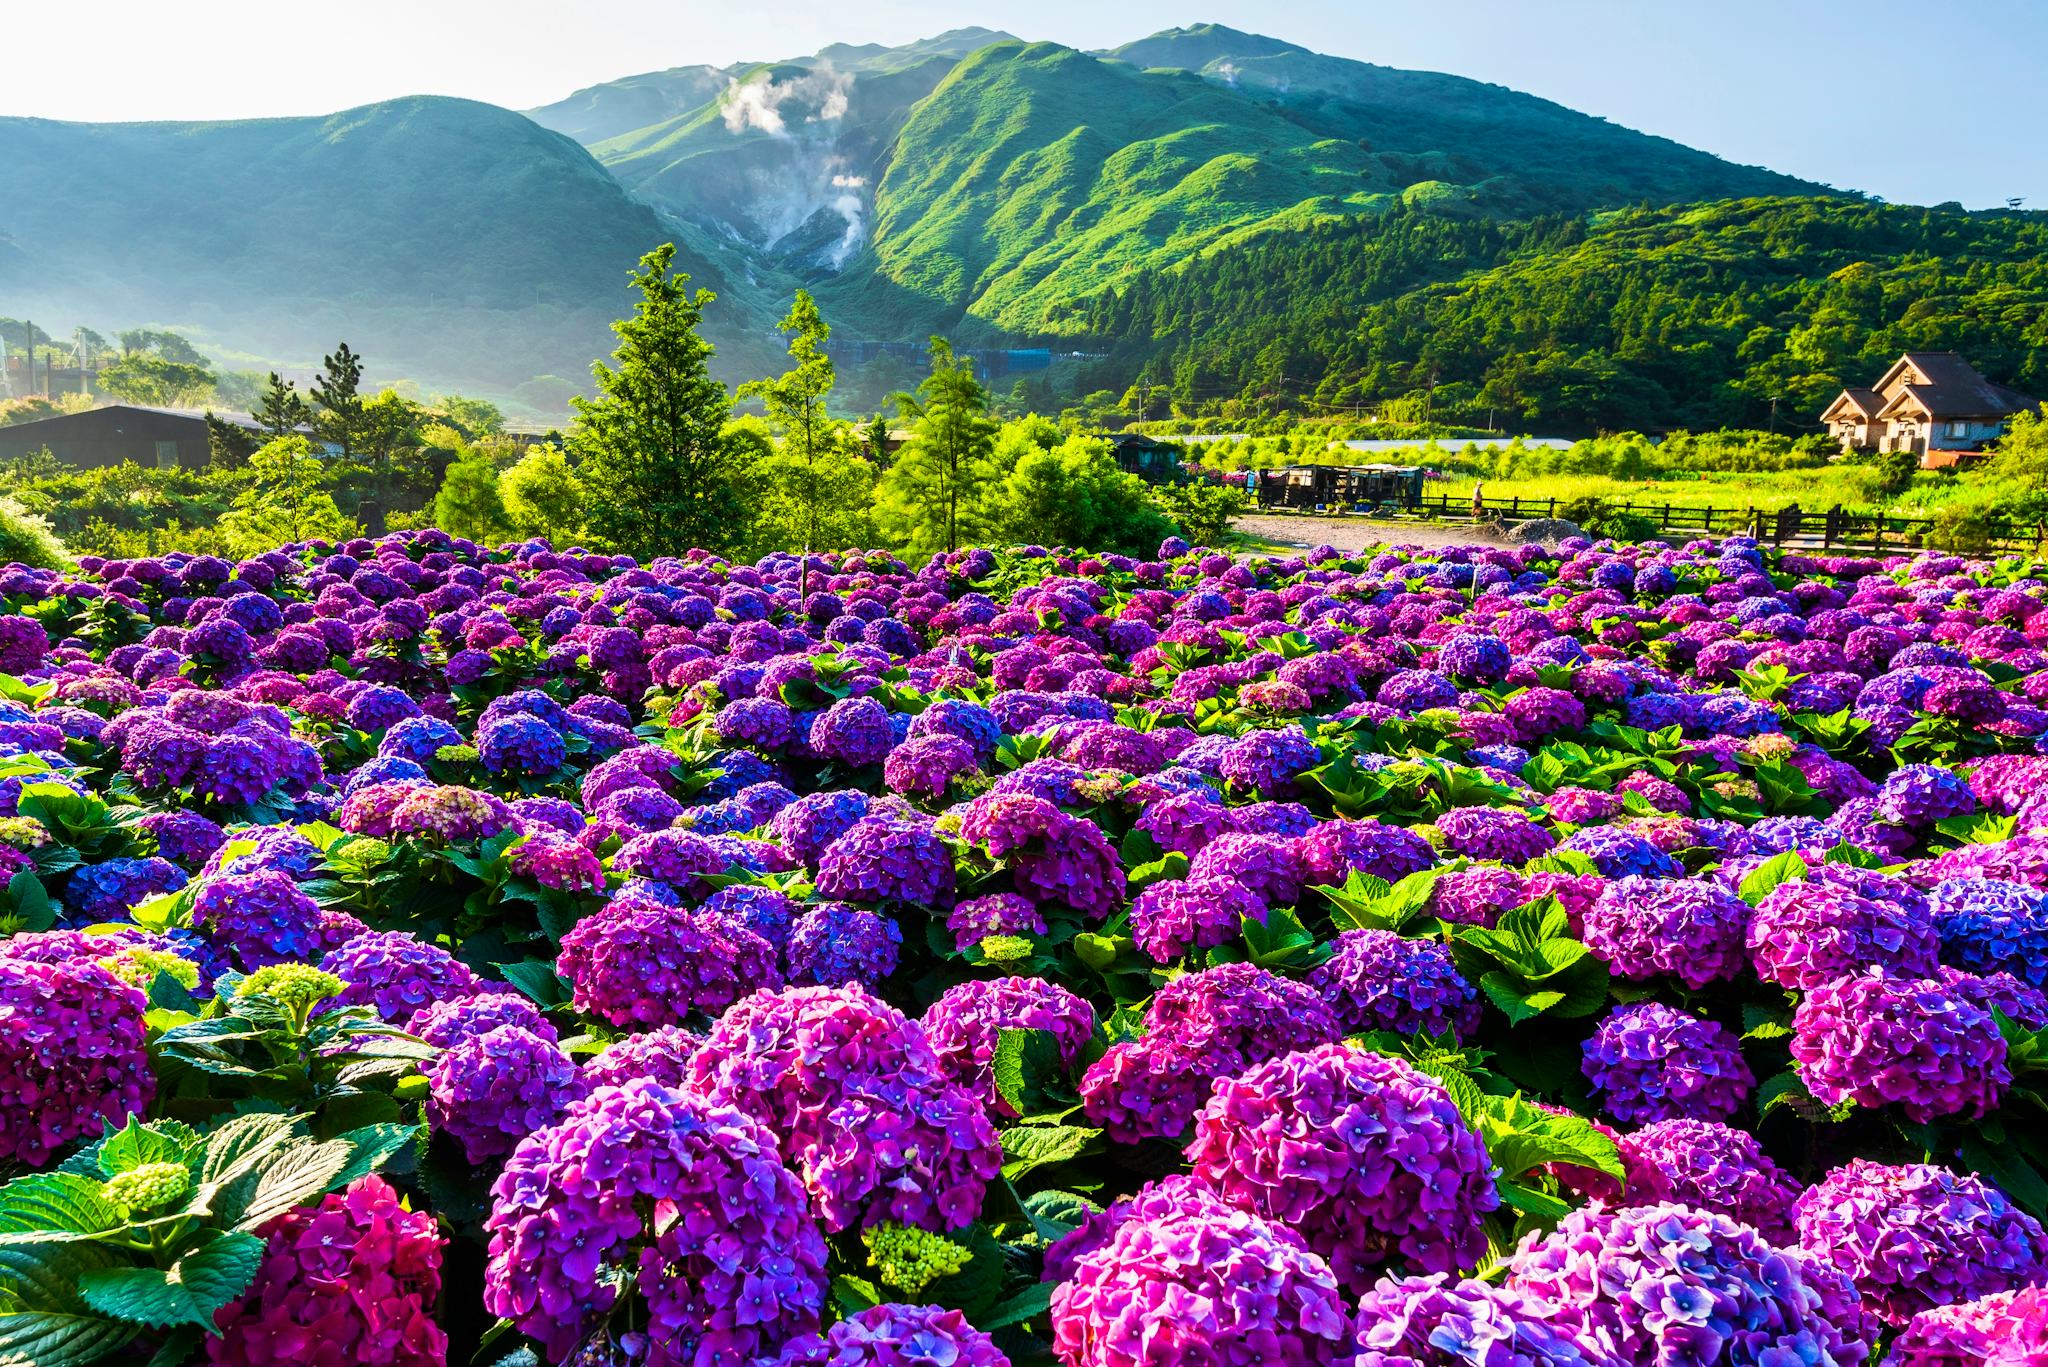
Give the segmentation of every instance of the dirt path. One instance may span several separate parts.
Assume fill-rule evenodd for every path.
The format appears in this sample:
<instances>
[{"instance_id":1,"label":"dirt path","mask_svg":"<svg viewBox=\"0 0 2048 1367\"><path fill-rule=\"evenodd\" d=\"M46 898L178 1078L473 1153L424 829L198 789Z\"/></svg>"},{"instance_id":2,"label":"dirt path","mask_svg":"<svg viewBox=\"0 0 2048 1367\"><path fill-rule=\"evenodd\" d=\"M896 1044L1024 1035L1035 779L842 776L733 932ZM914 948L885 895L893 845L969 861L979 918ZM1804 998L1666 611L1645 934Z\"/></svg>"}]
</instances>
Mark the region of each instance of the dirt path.
<instances>
[{"instance_id":1,"label":"dirt path","mask_svg":"<svg viewBox=\"0 0 2048 1367\"><path fill-rule=\"evenodd\" d=\"M1467 528L1413 523L1377 522L1362 518L1349 518L1248 514L1233 521L1233 530L1284 546L1303 549L1326 544L1348 554L1383 545L1408 545L1431 548L1467 545L1496 546L1504 543Z\"/></svg>"}]
</instances>

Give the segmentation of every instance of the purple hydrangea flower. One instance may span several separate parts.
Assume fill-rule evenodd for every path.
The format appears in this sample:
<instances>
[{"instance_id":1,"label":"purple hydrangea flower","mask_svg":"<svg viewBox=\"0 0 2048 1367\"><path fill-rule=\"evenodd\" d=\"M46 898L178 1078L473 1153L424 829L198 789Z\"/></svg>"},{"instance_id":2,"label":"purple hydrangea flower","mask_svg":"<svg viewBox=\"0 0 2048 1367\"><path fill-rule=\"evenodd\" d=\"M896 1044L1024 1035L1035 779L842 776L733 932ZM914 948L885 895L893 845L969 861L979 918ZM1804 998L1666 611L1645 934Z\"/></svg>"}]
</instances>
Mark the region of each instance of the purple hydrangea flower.
<instances>
[{"instance_id":1,"label":"purple hydrangea flower","mask_svg":"<svg viewBox=\"0 0 2048 1367\"><path fill-rule=\"evenodd\" d=\"M1073 1064L1094 1033L1095 1013L1087 1001L1064 987L1031 976L973 980L950 987L926 1012L921 1022L940 1063L954 1079L1006 1115L1013 1113L995 1092L991 1067L1000 1033L1004 1029L1044 1030L1053 1037L1065 1062Z\"/></svg>"},{"instance_id":2,"label":"purple hydrangea flower","mask_svg":"<svg viewBox=\"0 0 2048 1367\"><path fill-rule=\"evenodd\" d=\"M1953 1115L1980 1117L1993 1107L2011 1081L2007 1046L1988 1007L1952 985L1936 979L1892 976L1876 969L1811 987L1794 1012L1791 1052L1798 1073L1816 1098L1830 1105L1849 1100L1871 1108L1894 1104L1917 1123Z\"/></svg>"},{"instance_id":3,"label":"purple hydrangea flower","mask_svg":"<svg viewBox=\"0 0 2048 1367\"><path fill-rule=\"evenodd\" d=\"M1752 913L1747 902L1708 882L1629 876L1610 884L1583 917L1583 939L1617 976L1634 979L1668 976L1696 991L1713 982L1736 979L1748 965L1747 937Z\"/></svg>"},{"instance_id":4,"label":"purple hydrangea flower","mask_svg":"<svg viewBox=\"0 0 2048 1367\"><path fill-rule=\"evenodd\" d=\"M1650 1001L1615 1008L1583 1046L1582 1069L1607 1114L1626 1123L1645 1123L1676 1118L1723 1121L1740 1110L1756 1084L1754 1076L1741 1054L1737 1038L1720 1024L1689 1015L1663 1003Z\"/></svg>"},{"instance_id":5,"label":"purple hydrangea flower","mask_svg":"<svg viewBox=\"0 0 2048 1367\"><path fill-rule=\"evenodd\" d=\"M671 907L643 898L619 897L582 919L562 939L558 968L572 985L573 1006L619 1026L681 1024L696 1011L713 1018L754 990L782 985L774 947L729 917L698 908Z\"/></svg>"},{"instance_id":6,"label":"purple hydrangea flower","mask_svg":"<svg viewBox=\"0 0 2048 1367\"><path fill-rule=\"evenodd\" d=\"M475 995L484 989L473 971L447 951L402 931L361 933L325 955L320 962L321 969L342 979L346 987L333 1001L335 1005L372 1005L387 1022L402 1023L428 1004Z\"/></svg>"},{"instance_id":7,"label":"purple hydrangea flower","mask_svg":"<svg viewBox=\"0 0 2048 1367\"><path fill-rule=\"evenodd\" d=\"M1792 1207L1803 1189L1763 1153L1753 1135L1716 1122L1680 1118L1654 1122L1618 1139L1617 1144L1626 1173L1625 1204L1638 1206L1670 1202L1722 1214L1758 1229L1773 1243L1782 1247L1793 1243Z\"/></svg>"},{"instance_id":8,"label":"purple hydrangea flower","mask_svg":"<svg viewBox=\"0 0 2048 1367\"><path fill-rule=\"evenodd\" d=\"M1306 982L1317 991L1346 1035L1382 1030L1435 1035L1451 1032L1473 1039L1483 1017L1478 991L1458 972L1448 948L1440 941L1410 938L1386 930L1352 929L1338 935L1331 958L1310 973Z\"/></svg>"},{"instance_id":9,"label":"purple hydrangea flower","mask_svg":"<svg viewBox=\"0 0 2048 1367\"><path fill-rule=\"evenodd\" d=\"M1487 1248L1483 1217L1499 1205L1485 1146L1464 1120L1443 1085L1402 1061L1334 1043L1268 1060L1235 1077L1220 1080L1197 1122L1188 1158L1195 1176L1233 1204L1287 1225L1329 1263L1340 1284L1356 1294L1368 1287L1382 1265L1397 1257L1428 1272L1451 1272L1474 1265Z\"/></svg>"},{"instance_id":10,"label":"purple hydrangea flower","mask_svg":"<svg viewBox=\"0 0 2048 1367\"><path fill-rule=\"evenodd\" d=\"M526 1136L554 1122L586 1089L576 1066L554 1041L515 1025L506 1025L464 1036L425 1068L430 1088L425 1110L430 1124L457 1139L470 1163L481 1163L509 1153Z\"/></svg>"},{"instance_id":11,"label":"purple hydrangea flower","mask_svg":"<svg viewBox=\"0 0 2048 1367\"><path fill-rule=\"evenodd\" d=\"M896 921L869 910L836 903L810 908L793 922L787 945L788 978L792 984L830 986L855 984L872 990L895 970L903 937Z\"/></svg>"},{"instance_id":12,"label":"purple hydrangea flower","mask_svg":"<svg viewBox=\"0 0 2048 1367\"><path fill-rule=\"evenodd\" d=\"M1235 939L1245 918L1264 923L1268 909L1263 900L1235 880L1225 876L1210 874L1153 883L1139 894L1131 906L1131 933L1141 951L1159 963L1172 963L1193 949L1207 949Z\"/></svg>"}]
</instances>

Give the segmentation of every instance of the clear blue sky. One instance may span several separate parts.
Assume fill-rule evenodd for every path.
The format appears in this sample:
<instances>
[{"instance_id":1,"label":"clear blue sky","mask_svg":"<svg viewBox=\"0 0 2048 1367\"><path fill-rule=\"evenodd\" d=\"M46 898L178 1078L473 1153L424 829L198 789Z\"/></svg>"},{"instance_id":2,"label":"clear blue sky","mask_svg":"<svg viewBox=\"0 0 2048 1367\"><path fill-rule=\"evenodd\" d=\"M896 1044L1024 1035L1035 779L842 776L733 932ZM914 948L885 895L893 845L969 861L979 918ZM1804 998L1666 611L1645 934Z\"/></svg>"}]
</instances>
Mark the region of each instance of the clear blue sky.
<instances>
[{"instance_id":1,"label":"clear blue sky","mask_svg":"<svg viewBox=\"0 0 2048 1367\"><path fill-rule=\"evenodd\" d=\"M412 92L460 95L520 108L548 102L581 86L663 66L769 59L811 51L829 42L898 42L970 23L1082 47L1110 46L1164 27L1210 21L1270 34L1320 51L1396 66L1441 70L1511 86L1732 158L1904 202L1958 200L1977 208L2017 196L2048 210L2048 0L1434 0L861 0L855 4L802 0L584 0L357 0L345 5L278 5L272 0L98 0L87 9L39 2L11 7L0 27L0 113L79 119L219 118L318 113Z\"/></svg>"}]
</instances>

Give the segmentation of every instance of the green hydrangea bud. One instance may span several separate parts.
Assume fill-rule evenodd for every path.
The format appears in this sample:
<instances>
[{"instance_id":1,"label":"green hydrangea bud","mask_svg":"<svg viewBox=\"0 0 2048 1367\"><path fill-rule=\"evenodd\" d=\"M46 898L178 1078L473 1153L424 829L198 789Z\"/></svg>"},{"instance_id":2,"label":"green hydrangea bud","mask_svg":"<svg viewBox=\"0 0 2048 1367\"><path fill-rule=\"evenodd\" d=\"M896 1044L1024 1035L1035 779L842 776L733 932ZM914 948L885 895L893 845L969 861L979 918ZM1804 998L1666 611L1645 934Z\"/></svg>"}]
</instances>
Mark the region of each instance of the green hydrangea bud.
<instances>
[{"instance_id":1,"label":"green hydrangea bud","mask_svg":"<svg viewBox=\"0 0 2048 1367\"><path fill-rule=\"evenodd\" d=\"M1008 935L991 935L979 941L977 946L986 961L1001 963L1028 959L1036 951L1032 941L1024 937Z\"/></svg>"},{"instance_id":2,"label":"green hydrangea bud","mask_svg":"<svg viewBox=\"0 0 2048 1367\"><path fill-rule=\"evenodd\" d=\"M290 1011L299 1012L344 990L345 983L336 976L303 963L280 963L263 968L243 979L237 990L237 996L266 996Z\"/></svg>"},{"instance_id":3,"label":"green hydrangea bud","mask_svg":"<svg viewBox=\"0 0 2048 1367\"><path fill-rule=\"evenodd\" d=\"M479 753L475 746L464 744L456 744L439 747L435 754L436 761L446 764L466 764L476 761Z\"/></svg>"},{"instance_id":4,"label":"green hydrangea bud","mask_svg":"<svg viewBox=\"0 0 2048 1367\"><path fill-rule=\"evenodd\" d=\"M861 1238L869 1251L869 1261L885 1284L912 1296L920 1295L929 1284L962 1271L973 1258L970 1249L924 1230L891 1223L884 1223L862 1230Z\"/></svg>"},{"instance_id":5,"label":"green hydrangea bud","mask_svg":"<svg viewBox=\"0 0 2048 1367\"><path fill-rule=\"evenodd\" d=\"M171 1161L145 1164L109 1179L103 1187L107 1200L133 1211L150 1210L173 1203L190 1190L190 1174L184 1165Z\"/></svg>"},{"instance_id":6,"label":"green hydrangea bud","mask_svg":"<svg viewBox=\"0 0 2048 1367\"><path fill-rule=\"evenodd\" d=\"M50 835L41 823L32 818L20 816L0 817L0 843L25 851L39 847L49 842Z\"/></svg>"},{"instance_id":7,"label":"green hydrangea bud","mask_svg":"<svg viewBox=\"0 0 2048 1367\"><path fill-rule=\"evenodd\" d=\"M111 956L98 960L98 964L123 982L147 990L160 973L167 973L187 991L196 989L201 972L197 964L180 956L146 947L128 947Z\"/></svg>"}]
</instances>

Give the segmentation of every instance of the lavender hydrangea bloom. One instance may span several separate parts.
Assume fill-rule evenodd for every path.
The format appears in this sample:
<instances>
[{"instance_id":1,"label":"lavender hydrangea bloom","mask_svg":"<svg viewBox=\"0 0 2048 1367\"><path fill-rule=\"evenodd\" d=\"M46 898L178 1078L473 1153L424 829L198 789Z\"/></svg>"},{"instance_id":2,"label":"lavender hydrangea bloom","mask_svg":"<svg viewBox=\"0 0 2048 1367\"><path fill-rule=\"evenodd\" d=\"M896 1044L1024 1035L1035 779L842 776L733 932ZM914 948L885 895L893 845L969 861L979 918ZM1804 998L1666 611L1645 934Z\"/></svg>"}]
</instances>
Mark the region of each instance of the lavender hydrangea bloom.
<instances>
[{"instance_id":1,"label":"lavender hydrangea bloom","mask_svg":"<svg viewBox=\"0 0 2048 1367\"><path fill-rule=\"evenodd\" d=\"M1458 971L1446 946L1439 941L1410 938L1383 929L1352 929L1338 935L1331 958L1308 974L1307 983L1319 993L1344 1034L1389 1030L1404 1034L1453 1032L1471 1039L1480 1025L1482 1013L1478 992Z\"/></svg>"},{"instance_id":2,"label":"lavender hydrangea bloom","mask_svg":"<svg viewBox=\"0 0 2048 1367\"><path fill-rule=\"evenodd\" d=\"M819 755L856 767L881 763L896 743L888 712L878 701L870 698L845 698L834 703L818 716L810 732L810 745Z\"/></svg>"},{"instance_id":3,"label":"lavender hydrangea bloom","mask_svg":"<svg viewBox=\"0 0 2048 1367\"><path fill-rule=\"evenodd\" d=\"M1484 807L1463 807L1444 812L1434 823L1451 853L1478 859L1519 864L1546 854L1556 843L1552 834L1521 813L1506 808Z\"/></svg>"},{"instance_id":4,"label":"lavender hydrangea bloom","mask_svg":"<svg viewBox=\"0 0 2048 1367\"><path fill-rule=\"evenodd\" d=\"M787 945L788 978L791 984L833 986L855 984L872 990L895 970L903 937L896 921L866 909L828 903L806 911L793 922Z\"/></svg>"},{"instance_id":5,"label":"lavender hydrangea bloom","mask_svg":"<svg viewBox=\"0 0 2048 1367\"><path fill-rule=\"evenodd\" d=\"M974 749L961 738L941 734L907 740L890 751L884 763L884 780L892 792L942 799L955 777L978 771Z\"/></svg>"},{"instance_id":6,"label":"lavender hydrangea bloom","mask_svg":"<svg viewBox=\"0 0 2048 1367\"><path fill-rule=\"evenodd\" d=\"M1649 1001L1615 1008L1583 1047L1582 1069L1608 1115L1626 1123L1645 1123L1676 1118L1723 1121L1741 1109L1755 1085L1755 1078L1741 1054L1736 1037L1723 1026L1684 1013L1660 1002Z\"/></svg>"},{"instance_id":7,"label":"lavender hydrangea bloom","mask_svg":"<svg viewBox=\"0 0 2048 1367\"><path fill-rule=\"evenodd\" d=\"M2048 1276L2048 1236L2035 1218L2014 1206L2004 1193L1979 1178L1929 1164L1888 1165L1857 1158L1834 1171L1798 1199L1794 1211L1800 1246L1814 1260L1829 1262L1853 1280L1868 1310L1889 1325L1900 1326L1922 1311L2024 1286Z\"/></svg>"},{"instance_id":8,"label":"lavender hydrangea bloom","mask_svg":"<svg viewBox=\"0 0 2048 1367\"><path fill-rule=\"evenodd\" d=\"M1268 836L1234 833L1218 837L1191 860L1190 877L1200 879L1219 877L1238 882L1270 906L1291 906L1298 900L1306 871L1293 841Z\"/></svg>"},{"instance_id":9,"label":"lavender hydrangea bloom","mask_svg":"<svg viewBox=\"0 0 2048 1367\"><path fill-rule=\"evenodd\" d=\"M1305 881L1312 885L1341 886L1354 871L1392 883L1436 864L1436 853L1426 840L1411 830L1370 819L1344 820L1323 821L1297 840L1295 850L1305 872Z\"/></svg>"},{"instance_id":10,"label":"lavender hydrangea bloom","mask_svg":"<svg viewBox=\"0 0 2048 1367\"><path fill-rule=\"evenodd\" d=\"M321 908L285 874L268 868L251 873L222 875L204 879L193 896L192 924L210 944L225 953L245 972L314 954Z\"/></svg>"},{"instance_id":11,"label":"lavender hydrangea bloom","mask_svg":"<svg viewBox=\"0 0 2048 1367\"><path fill-rule=\"evenodd\" d=\"M187 881L185 873L163 857L119 858L83 866L73 871L65 889L65 902L77 918L87 921L106 921L122 917L135 905L156 895L181 889Z\"/></svg>"},{"instance_id":12,"label":"lavender hydrangea bloom","mask_svg":"<svg viewBox=\"0 0 2048 1367\"><path fill-rule=\"evenodd\" d=\"M1810 988L1794 1012L1791 1052L1798 1073L1815 1097L1828 1105L1850 1100L1865 1106L1896 1105L1919 1124L1952 1114L1977 1118L1993 1107L2011 1081L2007 1048L1989 1008L1938 979L1894 976L1875 969Z\"/></svg>"},{"instance_id":13,"label":"lavender hydrangea bloom","mask_svg":"<svg viewBox=\"0 0 2048 1367\"><path fill-rule=\"evenodd\" d=\"M1860 896L1827 881L1802 880L1778 885L1758 904L1748 932L1748 944L1759 975L1784 987L1805 991L1873 966L1914 978L1931 974L1938 958L1939 936L1923 908L1903 902L1882 901Z\"/></svg>"},{"instance_id":14,"label":"lavender hydrangea bloom","mask_svg":"<svg viewBox=\"0 0 2048 1367\"><path fill-rule=\"evenodd\" d=\"M771 822L771 830L777 840L802 864L815 868L825 851L867 814L869 800L866 794L851 790L821 792L806 795L778 811Z\"/></svg>"},{"instance_id":15,"label":"lavender hydrangea bloom","mask_svg":"<svg viewBox=\"0 0 2048 1367\"><path fill-rule=\"evenodd\" d=\"M1558 849L1587 855L1603 876L1612 879L1634 876L1657 878L1678 878L1685 872L1677 861L1640 835L1612 826L1589 826L1575 833L1562 842Z\"/></svg>"},{"instance_id":16,"label":"lavender hydrangea bloom","mask_svg":"<svg viewBox=\"0 0 2048 1367\"><path fill-rule=\"evenodd\" d=\"M943 1364L947 1367L1010 1367L1010 1358L998 1349L992 1337L971 1325L960 1310L888 1303L871 1306L835 1323L824 1336L807 1335L788 1343L778 1357L761 1362L757 1367L922 1367L926 1364Z\"/></svg>"},{"instance_id":17,"label":"lavender hydrangea bloom","mask_svg":"<svg viewBox=\"0 0 2048 1367\"><path fill-rule=\"evenodd\" d=\"M950 848L927 825L883 817L866 817L854 824L825 850L818 862L817 891L826 898L875 904L895 902L926 908L940 907L951 900L956 882Z\"/></svg>"},{"instance_id":18,"label":"lavender hydrangea bloom","mask_svg":"<svg viewBox=\"0 0 2048 1367\"><path fill-rule=\"evenodd\" d=\"M1274 730L1254 730L1240 737L1224 751L1218 762L1220 777L1240 788L1266 795L1288 792L1299 775L1320 763L1321 758L1316 745L1297 725Z\"/></svg>"},{"instance_id":19,"label":"lavender hydrangea bloom","mask_svg":"<svg viewBox=\"0 0 2048 1367\"><path fill-rule=\"evenodd\" d=\"M421 1008L405 1023L407 1032L438 1048L449 1048L462 1040L504 1026L515 1026L551 1042L559 1037L556 1029L525 996L503 991L486 991L475 995L433 1002Z\"/></svg>"},{"instance_id":20,"label":"lavender hydrangea bloom","mask_svg":"<svg viewBox=\"0 0 2048 1367\"><path fill-rule=\"evenodd\" d=\"M481 1163L507 1154L526 1136L554 1122L585 1090L576 1066L554 1041L515 1025L502 1025L481 1034L467 1035L432 1061L426 1068L429 1088L426 1112L430 1124L457 1139L470 1163Z\"/></svg>"},{"instance_id":21,"label":"lavender hydrangea bloom","mask_svg":"<svg viewBox=\"0 0 2048 1367\"><path fill-rule=\"evenodd\" d=\"M1965 778L1951 770L1930 764L1909 764L1894 770L1879 788L1876 813L1879 818L1897 825L1918 829L1951 817L1968 815L1975 810L1976 800Z\"/></svg>"},{"instance_id":22,"label":"lavender hydrangea bloom","mask_svg":"<svg viewBox=\"0 0 2048 1367\"><path fill-rule=\"evenodd\" d=\"M1713 982L1736 979L1748 965L1747 937L1752 913L1748 903L1711 883L1630 876L1611 883L1583 917L1583 937L1589 948L1619 976L1636 980L1668 976L1696 991Z\"/></svg>"},{"instance_id":23,"label":"lavender hydrangea bloom","mask_svg":"<svg viewBox=\"0 0 2048 1367\"><path fill-rule=\"evenodd\" d=\"M372 1005L387 1022L403 1022L428 1004L474 995L483 989L480 981L468 967L445 950L403 932L369 932L354 937L321 958L320 969L342 979L346 987L334 1000L336 1005Z\"/></svg>"},{"instance_id":24,"label":"lavender hydrangea bloom","mask_svg":"<svg viewBox=\"0 0 2048 1367\"><path fill-rule=\"evenodd\" d=\"M520 1141L494 1187L484 1305L542 1343L551 1360L563 1361L615 1302L623 1286L635 1287L646 1301L647 1367L692 1367L712 1361L748 1361L817 1328L827 1289L827 1247L809 1216L802 1186L782 1164L775 1137L745 1112L702 1096L642 1080L599 1089L570 1108L557 1123ZM674 1214L652 1230L646 1221L657 1202Z\"/></svg>"},{"instance_id":25,"label":"lavender hydrangea bloom","mask_svg":"<svg viewBox=\"0 0 2048 1367\"><path fill-rule=\"evenodd\" d=\"M1569 1335L1545 1323L1514 1291L1476 1280L1457 1281L1445 1273L1400 1278L1383 1277L1358 1303L1355 1334L1356 1356L1348 1360L1348 1367L1452 1367L1468 1363L1486 1367L1601 1367L1608 1360L1593 1348L1582 1352Z\"/></svg>"},{"instance_id":26,"label":"lavender hydrangea bloom","mask_svg":"<svg viewBox=\"0 0 2048 1367\"><path fill-rule=\"evenodd\" d=\"M1487 1249L1482 1217L1499 1205L1486 1149L1440 1084L1405 1062L1339 1044L1328 1044L1261 1063L1237 1077L1221 1079L1198 1119L1188 1158L1195 1176L1233 1204L1289 1226L1329 1263L1340 1284L1355 1294L1368 1287L1382 1265L1396 1256L1429 1272L1449 1272L1472 1266Z\"/></svg>"},{"instance_id":27,"label":"lavender hydrangea bloom","mask_svg":"<svg viewBox=\"0 0 2048 1367\"><path fill-rule=\"evenodd\" d=\"M582 1073L589 1088L618 1085L642 1078L650 1079L666 1087L683 1088L688 1086L689 1066L704 1037L679 1026L668 1025L624 1037L583 1062Z\"/></svg>"},{"instance_id":28,"label":"lavender hydrangea bloom","mask_svg":"<svg viewBox=\"0 0 2048 1367\"><path fill-rule=\"evenodd\" d=\"M1792 1363L1850 1367L1865 1360L1874 1336L1849 1279L1825 1261L1771 1246L1757 1231L1723 1216L1671 1203L1611 1210L1597 1205L1568 1214L1554 1231L1523 1244L1511 1262L1505 1286L1546 1323L1605 1362L1640 1367L1690 1360L1767 1367Z\"/></svg>"}]
</instances>

